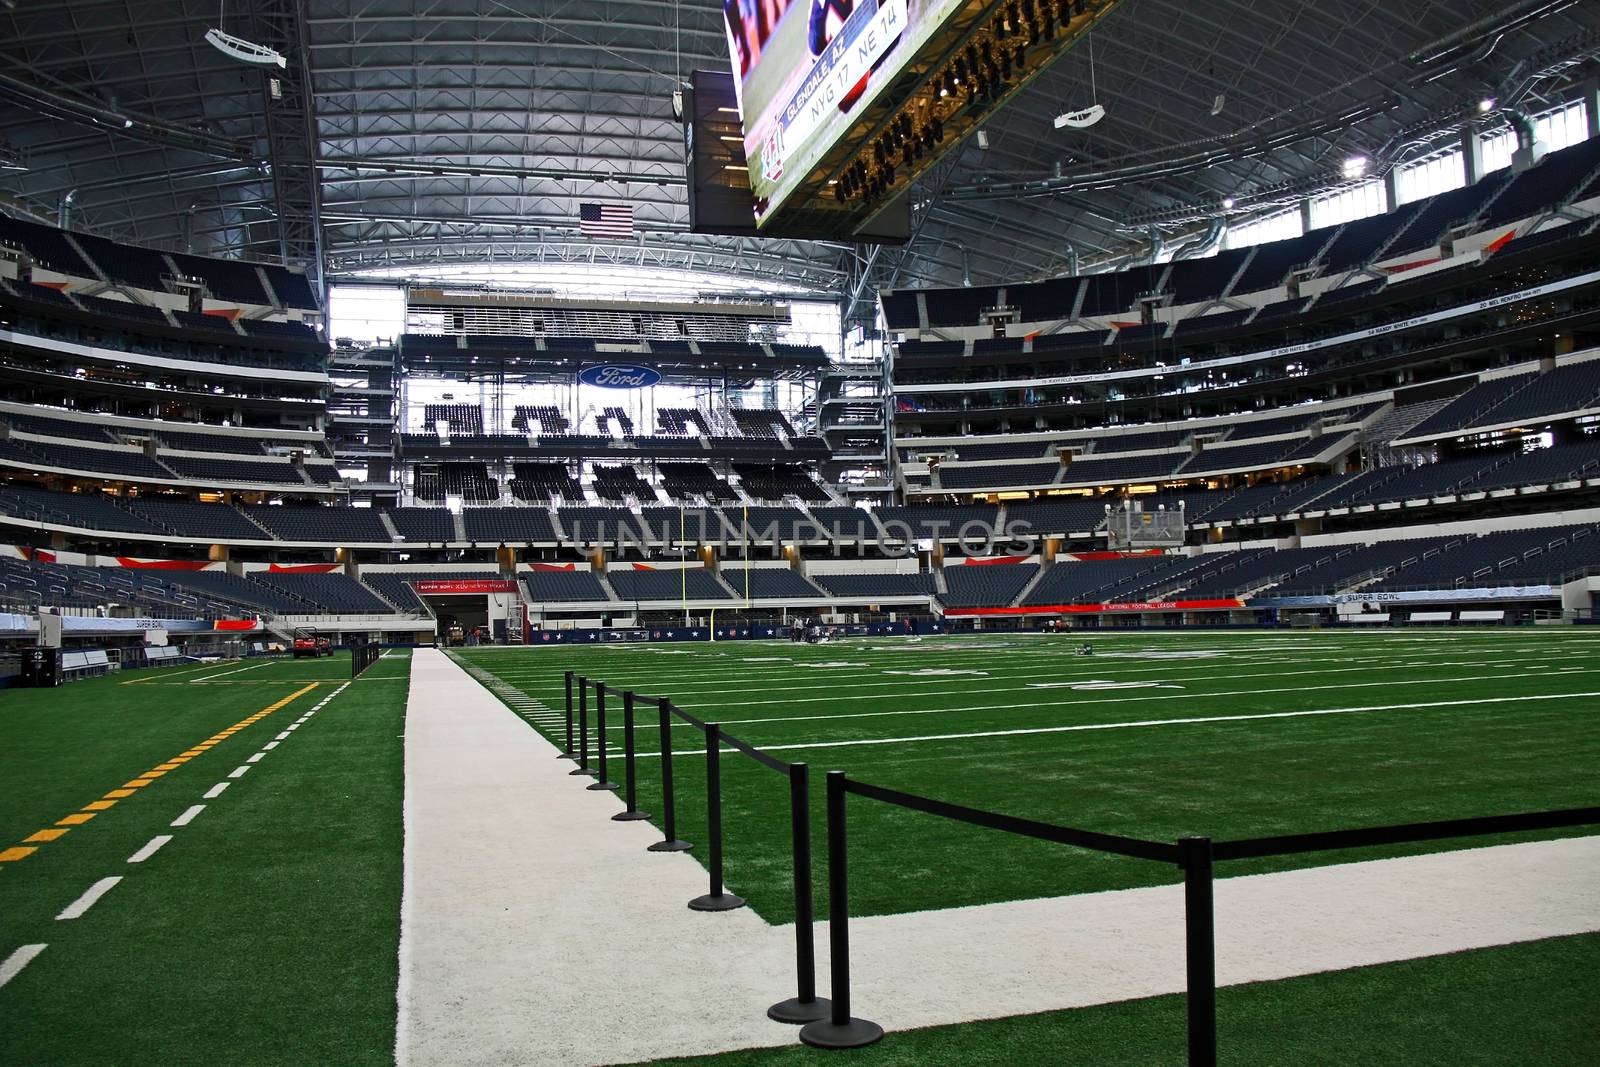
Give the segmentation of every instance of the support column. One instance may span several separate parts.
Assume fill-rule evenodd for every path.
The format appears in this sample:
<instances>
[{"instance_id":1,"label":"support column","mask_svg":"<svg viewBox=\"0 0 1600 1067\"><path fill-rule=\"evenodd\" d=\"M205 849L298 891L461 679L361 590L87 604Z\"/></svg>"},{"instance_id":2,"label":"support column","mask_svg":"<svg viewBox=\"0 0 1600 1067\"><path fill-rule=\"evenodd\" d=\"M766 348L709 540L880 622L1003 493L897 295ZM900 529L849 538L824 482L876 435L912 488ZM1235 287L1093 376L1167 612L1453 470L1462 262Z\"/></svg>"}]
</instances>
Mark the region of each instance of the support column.
<instances>
[{"instance_id":1,"label":"support column","mask_svg":"<svg viewBox=\"0 0 1600 1067\"><path fill-rule=\"evenodd\" d=\"M1483 176L1482 144L1477 123L1468 123L1462 131L1460 140L1465 178L1468 186L1476 184Z\"/></svg>"}]
</instances>

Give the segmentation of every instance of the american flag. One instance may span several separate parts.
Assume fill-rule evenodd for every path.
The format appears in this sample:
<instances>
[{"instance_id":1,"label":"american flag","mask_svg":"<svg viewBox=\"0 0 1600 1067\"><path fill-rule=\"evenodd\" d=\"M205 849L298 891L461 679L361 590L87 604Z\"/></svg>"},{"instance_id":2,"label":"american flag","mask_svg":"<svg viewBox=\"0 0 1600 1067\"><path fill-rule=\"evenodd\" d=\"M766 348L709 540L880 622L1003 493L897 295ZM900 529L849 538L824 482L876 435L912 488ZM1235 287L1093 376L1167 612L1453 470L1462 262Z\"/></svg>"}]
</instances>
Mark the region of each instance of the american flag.
<instances>
[{"instance_id":1,"label":"american flag","mask_svg":"<svg viewBox=\"0 0 1600 1067\"><path fill-rule=\"evenodd\" d=\"M581 203L579 220L582 235L592 238L625 238L634 236L633 211L632 206L621 206Z\"/></svg>"}]
</instances>

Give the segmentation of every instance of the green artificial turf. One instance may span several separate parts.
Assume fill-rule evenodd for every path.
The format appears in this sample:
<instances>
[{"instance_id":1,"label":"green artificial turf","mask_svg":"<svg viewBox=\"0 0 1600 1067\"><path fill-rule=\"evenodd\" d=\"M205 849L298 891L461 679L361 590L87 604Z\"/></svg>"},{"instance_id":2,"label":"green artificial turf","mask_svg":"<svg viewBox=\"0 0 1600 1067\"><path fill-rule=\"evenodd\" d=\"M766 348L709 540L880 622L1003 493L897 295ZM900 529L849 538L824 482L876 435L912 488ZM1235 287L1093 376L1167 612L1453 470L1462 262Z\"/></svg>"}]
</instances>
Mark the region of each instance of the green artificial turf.
<instances>
[{"instance_id":1,"label":"green artificial turf","mask_svg":"<svg viewBox=\"0 0 1600 1067\"><path fill-rule=\"evenodd\" d=\"M235 780L228 774L350 678L349 656L315 660L222 665L196 671L127 672L51 690L9 690L0 695L0 848L10 847L191 746L315 681L318 687L161 777L24 859L0 865L0 959L25 943L49 946L0 992L0 1062L25 1064L123 1064L148 1060L185 1064L392 1063L402 854L403 731L409 657L397 652L374 666ZM61 922L53 917L98 880L123 878L81 918ZM158 834L172 840L140 865L126 860ZM169 824L193 804L206 805L188 826ZM201 795L224 780L232 784L213 800Z\"/></svg>"},{"instance_id":2,"label":"green artificial turf","mask_svg":"<svg viewBox=\"0 0 1600 1067\"><path fill-rule=\"evenodd\" d=\"M1232 1067L1282 1067L1286 1065L1351 1065L1571 1067L1600 1060L1600 934L1551 939L1218 990L1219 1061ZM867 1067L1142 1067L1183 1063L1186 1049L1185 1002L1181 996L1167 996L1087 1008L887 1034L879 1044L847 1052L820 1051L802 1045L655 1061L656 1067L775 1067L845 1063ZM860 1014L870 1018L870 1005L856 1005Z\"/></svg>"},{"instance_id":3,"label":"green artificial turf","mask_svg":"<svg viewBox=\"0 0 1600 1067\"><path fill-rule=\"evenodd\" d=\"M562 671L572 669L615 687L670 696L679 706L786 760L806 761L812 770L819 910L827 906L822 868L823 772L836 768L865 781L952 802L1075 827L1169 842L1190 834L1225 839L1593 805L1598 801L1591 768L1600 764L1600 633L1544 629L1445 632L1101 634L1093 657L1073 655L1079 637L850 640L819 648L778 643L466 650L461 658L501 677L542 704L528 712L552 740L562 741L549 712L563 708ZM852 797L849 802L852 914L881 914L1174 882L1172 866L1025 839ZM779 923L792 917L787 787L781 776L729 750L722 757L727 884L767 918ZM673 728L679 837L705 841L704 740L699 730ZM1226 876L1526 839L1527 834L1225 863L1217 872ZM638 806L661 817L659 742L654 708L640 708ZM621 780L619 699L609 702L612 780ZM1001 733L1140 722L1162 725L1055 732ZM1365 708L1347 713L1266 718L1233 717ZM1071 689L1086 683L1150 687ZM917 675L929 669L983 674Z\"/></svg>"}]
</instances>

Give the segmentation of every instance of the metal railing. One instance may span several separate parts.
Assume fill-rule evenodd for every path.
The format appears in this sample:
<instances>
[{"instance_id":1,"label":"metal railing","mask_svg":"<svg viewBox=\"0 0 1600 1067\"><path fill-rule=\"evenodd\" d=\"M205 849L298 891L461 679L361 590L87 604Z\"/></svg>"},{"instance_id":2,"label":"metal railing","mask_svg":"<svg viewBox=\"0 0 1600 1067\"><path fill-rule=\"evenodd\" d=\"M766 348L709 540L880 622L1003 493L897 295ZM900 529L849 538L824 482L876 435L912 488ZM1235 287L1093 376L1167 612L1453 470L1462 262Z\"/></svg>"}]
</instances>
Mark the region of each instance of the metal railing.
<instances>
[{"instance_id":1,"label":"metal railing","mask_svg":"<svg viewBox=\"0 0 1600 1067\"><path fill-rule=\"evenodd\" d=\"M657 707L660 738L663 839L647 847L656 852L688 851L694 845L678 837L671 729L674 718L702 732L705 738L709 892L687 902L692 910L714 912L744 907L745 900L725 891L721 755L724 745L789 779L796 947L796 996L772 1004L767 1014L775 1020L800 1024L799 1039L815 1047L844 1049L872 1044L884 1035L878 1024L852 1015L848 891L849 880L848 799L850 795L947 820L1080 849L1178 867L1184 888L1188 1063L1193 1067L1214 1067L1218 1060L1216 997L1215 865L1232 861L1449 839L1600 825L1600 806L1218 841L1202 835L1161 842L1054 824L946 802L849 778L843 771L827 771L826 788L831 999L816 996L809 773L805 763L788 763L673 705L669 699L622 691L624 780L621 786L609 781L605 696L618 690L569 670L565 674L565 749L556 757L577 763L571 774L596 778L589 790L622 790L626 809L611 819L630 822L650 817L637 808L634 711L640 702ZM595 691L595 762L591 767L588 693Z\"/></svg>"}]
</instances>

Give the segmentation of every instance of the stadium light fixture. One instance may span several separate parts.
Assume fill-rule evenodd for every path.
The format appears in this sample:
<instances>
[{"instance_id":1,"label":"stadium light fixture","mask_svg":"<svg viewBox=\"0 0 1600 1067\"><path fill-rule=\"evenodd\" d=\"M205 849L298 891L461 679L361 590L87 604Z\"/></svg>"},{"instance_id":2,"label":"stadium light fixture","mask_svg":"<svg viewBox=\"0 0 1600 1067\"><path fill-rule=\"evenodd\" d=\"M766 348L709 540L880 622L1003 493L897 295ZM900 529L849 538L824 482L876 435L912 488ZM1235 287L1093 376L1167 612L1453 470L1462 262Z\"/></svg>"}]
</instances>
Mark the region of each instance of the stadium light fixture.
<instances>
[{"instance_id":1,"label":"stadium light fixture","mask_svg":"<svg viewBox=\"0 0 1600 1067\"><path fill-rule=\"evenodd\" d=\"M1221 202L1223 209L1230 210L1234 208L1236 202L1234 198L1230 196L1225 196Z\"/></svg>"},{"instance_id":2,"label":"stadium light fixture","mask_svg":"<svg viewBox=\"0 0 1600 1067\"><path fill-rule=\"evenodd\" d=\"M1360 155L1352 155L1345 160L1342 167L1343 176L1347 179L1353 179L1362 177L1366 173L1369 163L1368 157Z\"/></svg>"},{"instance_id":3,"label":"stadium light fixture","mask_svg":"<svg viewBox=\"0 0 1600 1067\"><path fill-rule=\"evenodd\" d=\"M224 54L238 61L257 66L276 66L286 69L287 63L285 57L273 49L229 34L218 28L210 28L205 35L205 40Z\"/></svg>"},{"instance_id":4,"label":"stadium light fixture","mask_svg":"<svg viewBox=\"0 0 1600 1067\"><path fill-rule=\"evenodd\" d=\"M1100 121L1106 114L1105 108L1099 104L1094 104L1086 108L1062 114L1056 117L1054 121L1054 128L1059 129L1069 127L1079 129L1091 127Z\"/></svg>"},{"instance_id":5,"label":"stadium light fixture","mask_svg":"<svg viewBox=\"0 0 1600 1067\"><path fill-rule=\"evenodd\" d=\"M1494 110L1497 105L1497 101L1495 97L1487 95L1479 100L1478 105L1478 112L1486 114Z\"/></svg>"}]
</instances>

